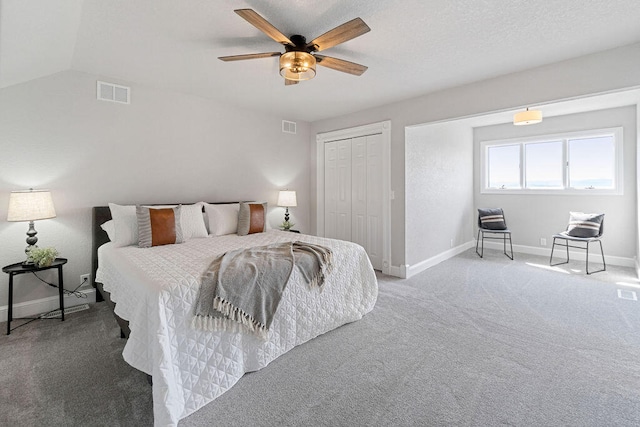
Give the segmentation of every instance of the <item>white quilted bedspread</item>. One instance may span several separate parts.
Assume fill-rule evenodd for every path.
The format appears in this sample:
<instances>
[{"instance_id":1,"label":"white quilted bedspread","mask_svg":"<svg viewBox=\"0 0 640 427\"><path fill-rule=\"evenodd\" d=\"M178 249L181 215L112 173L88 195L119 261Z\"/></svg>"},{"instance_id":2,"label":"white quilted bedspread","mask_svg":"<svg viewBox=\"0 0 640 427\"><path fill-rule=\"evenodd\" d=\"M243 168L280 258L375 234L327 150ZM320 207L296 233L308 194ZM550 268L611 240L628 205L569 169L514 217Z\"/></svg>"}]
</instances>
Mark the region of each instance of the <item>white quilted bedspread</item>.
<instances>
[{"instance_id":1,"label":"white quilted bedspread","mask_svg":"<svg viewBox=\"0 0 640 427\"><path fill-rule=\"evenodd\" d=\"M364 249L353 243L272 230L267 232L240 237L236 235L193 239L181 244L142 249L135 247L114 248L110 242L99 248L99 267L96 280L102 283L116 304L116 314L130 322L131 333L123 352L124 359L132 366L153 376L154 421L156 426L177 425L178 421L210 402L232 387L245 373L263 368L276 358L296 346L344 324L355 321L373 309L378 293L376 277ZM216 255L238 248L288 241L298 240L330 246L333 251L333 268L322 290L305 285L295 268L283 296L266 341L261 340L250 334L201 331L191 328L191 323L201 275Z\"/></svg>"}]
</instances>

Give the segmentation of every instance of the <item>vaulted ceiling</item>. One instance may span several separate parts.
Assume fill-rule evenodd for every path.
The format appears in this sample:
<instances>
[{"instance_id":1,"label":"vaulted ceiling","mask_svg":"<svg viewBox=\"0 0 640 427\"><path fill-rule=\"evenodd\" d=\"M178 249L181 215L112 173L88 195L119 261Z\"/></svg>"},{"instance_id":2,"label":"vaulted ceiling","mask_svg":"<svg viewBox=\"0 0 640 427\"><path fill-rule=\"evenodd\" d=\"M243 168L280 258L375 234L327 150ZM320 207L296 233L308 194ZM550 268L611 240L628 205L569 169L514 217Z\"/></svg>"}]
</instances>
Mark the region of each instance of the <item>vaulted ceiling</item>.
<instances>
[{"instance_id":1,"label":"vaulted ceiling","mask_svg":"<svg viewBox=\"0 0 640 427\"><path fill-rule=\"evenodd\" d=\"M200 0L0 0L0 88L70 69L90 73L122 82L173 90L214 99L231 105L276 113L287 119L314 121L422 95L431 92L522 70L640 41L640 0L450 0L317 0L262 1ZM216 58L220 56L283 50L281 46L234 13L237 8L252 8L286 35L302 34L309 40L355 17L360 17L372 28L369 33L327 50L322 53L370 67L360 78L319 66L314 80L286 87L278 73L277 57L224 63Z\"/></svg>"}]
</instances>

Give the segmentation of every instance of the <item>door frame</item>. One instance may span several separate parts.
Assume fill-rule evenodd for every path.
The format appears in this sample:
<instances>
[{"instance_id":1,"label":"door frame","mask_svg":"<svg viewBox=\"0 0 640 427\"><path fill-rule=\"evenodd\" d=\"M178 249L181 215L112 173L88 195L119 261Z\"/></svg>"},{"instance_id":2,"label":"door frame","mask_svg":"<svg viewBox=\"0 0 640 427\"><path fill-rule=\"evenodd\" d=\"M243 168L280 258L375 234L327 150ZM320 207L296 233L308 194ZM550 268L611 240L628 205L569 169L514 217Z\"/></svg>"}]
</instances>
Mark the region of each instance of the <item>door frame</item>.
<instances>
[{"instance_id":1,"label":"door frame","mask_svg":"<svg viewBox=\"0 0 640 427\"><path fill-rule=\"evenodd\" d=\"M316 166L317 176L317 208L316 235L324 237L325 233L324 226L324 199L325 195L324 174L324 144L329 142L370 135L381 134L382 138L382 172L383 176L382 213L382 250L383 262L382 272L388 275L391 265L391 188L390 157L391 135L391 121L388 120L361 126L316 134L317 162Z\"/></svg>"}]
</instances>

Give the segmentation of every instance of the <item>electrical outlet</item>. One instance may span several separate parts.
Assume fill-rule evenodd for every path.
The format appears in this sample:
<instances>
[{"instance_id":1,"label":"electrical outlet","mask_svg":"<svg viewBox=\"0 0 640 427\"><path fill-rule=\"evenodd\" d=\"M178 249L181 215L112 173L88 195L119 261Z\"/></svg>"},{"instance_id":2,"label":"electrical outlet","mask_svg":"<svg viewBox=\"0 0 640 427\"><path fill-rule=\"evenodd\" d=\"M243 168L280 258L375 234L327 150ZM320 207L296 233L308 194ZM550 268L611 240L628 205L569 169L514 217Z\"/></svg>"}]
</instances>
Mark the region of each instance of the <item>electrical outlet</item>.
<instances>
[{"instance_id":1,"label":"electrical outlet","mask_svg":"<svg viewBox=\"0 0 640 427\"><path fill-rule=\"evenodd\" d=\"M90 282L90 274L84 274L80 276L80 284L83 285L88 285Z\"/></svg>"},{"instance_id":2,"label":"electrical outlet","mask_svg":"<svg viewBox=\"0 0 640 427\"><path fill-rule=\"evenodd\" d=\"M453 248L454 244L454 239L451 239L450 242L450 248Z\"/></svg>"},{"instance_id":3,"label":"electrical outlet","mask_svg":"<svg viewBox=\"0 0 640 427\"><path fill-rule=\"evenodd\" d=\"M546 238L540 238L540 245L542 246L546 246L547 244Z\"/></svg>"}]
</instances>

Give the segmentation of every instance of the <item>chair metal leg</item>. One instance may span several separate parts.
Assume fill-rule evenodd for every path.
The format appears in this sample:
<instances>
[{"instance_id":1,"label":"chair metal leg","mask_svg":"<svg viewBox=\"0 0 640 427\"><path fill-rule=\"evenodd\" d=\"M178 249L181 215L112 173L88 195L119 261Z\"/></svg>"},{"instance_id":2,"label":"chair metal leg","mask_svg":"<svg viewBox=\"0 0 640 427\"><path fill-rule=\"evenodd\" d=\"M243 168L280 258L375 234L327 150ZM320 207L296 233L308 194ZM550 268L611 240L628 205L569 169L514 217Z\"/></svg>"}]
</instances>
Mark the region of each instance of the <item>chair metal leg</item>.
<instances>
[{"instance_id":1,"label":"chair metal leg","mask_svg":"<svg viewBox=\"0 0 640 427\"><path fill-rule=\"evenodd\" d=\"M589 243L587 240L586 245L586 272L587 276L589 273L590 275L588 266L589 262Z\"/></svg>"},{"instance_id":2,"label":"chair metal leg","mask_svg":"<svg viewBox=\"0 0 640 427\"><path fill-rule=\"evenodd\" d=\"M506 256L510 259L512 260L514 259L513 252L512 244L511 233L505 233L503 236L503 251ZM511 255L507 254L506 249L506 242L507 234L510 244L510 251Z\"/></svg>"},{"instance_id":3,"label":"chair metal leg","mask_svg":"<svg viewBox=\"0 0 640 427\"><path fill-rule=\"evenodd\" d=\"M501 237L487 237L487 239L493 239L498 240L502 237L503 243L503 252L508 258L512 260L514 259L513 252L513 246L512 242L511 233L500 233ZM478 229L478 232L476 242L476 253L479 257L483 258L484 254L484 232L482 229ZM507 238L509 239L510 253L507 253L506 248L506 244ZM492 231L486 230L490 233Z\"/></svg>"},{"instance_id":4,"label":"chair metal leg","mask_svg":"<svg viewBox=\"0 0 640 427\"><path fill-rule=\"evenodd\" d=\"M598 240L599 246L600 244L601 253L603 264L603 271L606 270L606 264L604 255L603 250L602 244L600 240Z\"/></svg>"},{"instance_id":5,"label":"chair metal leg","mask_svg":"<svg viewBox=\"0 0 640 427\"><path fill-rule=\"evenodd\" d=\"M506 256L506 239L507 235L505 232L502 237L503 237L503 252Z\"/></svg>"},{"instance_id":6,"label":"chair metal leg","mask_svg":"<svg viewBox=\"0 0 640 427\"><path fill-rule=\"evenodd\" d=\"M511 258L513 261L514 257L513 253L512 238L511 233L509 233L510 248L511 252Z\"/></svg>"},{"instance_id":7,"label":"chair metal leg","mask_svg":"<svg viewBox=\"0 0 640 427\"><path fill-rule=\"evenodd\" d=\"M563 245L559 243L555 243L557 238L555 236L553 242L552 246L552 250L550 260L550 266L554 266L563 264L567 264L569 262L569 258L568 241L565 241L566 251L566 261L557 263L555 264L552 263L555 246L557 244L561 246L563 246Z\"/></svg>"},{"instance_id":8,"label":"chair metal leg","mask_svg":"<svg viewBox=\"0 0 640 427\"><path fill-rule=\"evenodd\" d=\"M600 245L601 254L603 263L603 268L599 270L589 272L589 268L588 264L589 256L589 242L587 242L587 246L586 265L586 274L590 275L591 274L599 272L606 271L606 265L603 250L602 244L600 240L597 241Z\"/></svg>"},{"instance_id":9,"label":"chair metal leg","mask_svg":"<svg viewBox=\"0 0 640 427\"><path fill-rule=\"evenodd\" d=\"M585 262L586 270L586 274L590 275L591 274L603 271L606 271L606 266L602 244L600 240L597 240L600 246L601 253L603 264L603 268L599 270L594 271L590 271L589 268L590 241L586 241L586 247L580 246L573 246L569 245L569 240L560 238L565 241L564 245L556 242L556 238L554 237L550 259L550 266L555 266L569 263L569 247L580 249L586 251L586 258ZM560 262L554 264L553 261L554 250L556 244L561 246L565 246L566 250L566 261Z\"/></svg>"},{"instance_id":10,"label":"chair metal leg","mask_svg":"<svg viewBox=\"0 0 640 427\"><path fill-rule=\"evenodd\" d=\"M482 259L483 257L483 245L484 235L482 232L482 254L478 252L478 246L480 242L481 230L479 229L478 231L476 247L476 252Z\"/></svg>"}]
</instances>

